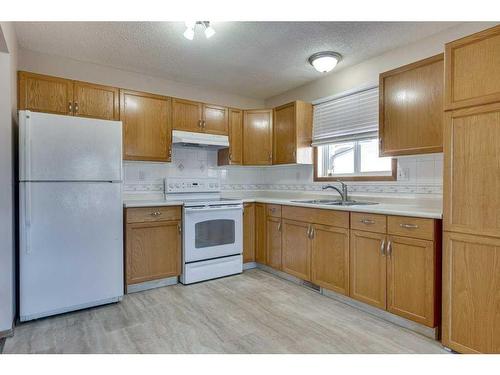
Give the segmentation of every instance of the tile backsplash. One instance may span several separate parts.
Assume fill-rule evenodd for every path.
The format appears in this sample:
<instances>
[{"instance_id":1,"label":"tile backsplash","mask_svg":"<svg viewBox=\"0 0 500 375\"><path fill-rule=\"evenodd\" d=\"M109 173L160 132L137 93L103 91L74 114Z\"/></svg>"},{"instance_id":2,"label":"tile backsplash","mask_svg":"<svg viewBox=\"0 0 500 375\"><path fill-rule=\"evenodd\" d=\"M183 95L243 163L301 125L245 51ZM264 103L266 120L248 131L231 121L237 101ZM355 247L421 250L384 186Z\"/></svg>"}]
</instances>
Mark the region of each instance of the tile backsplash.
<instances>
[{"instance_id":1,"label":"tile backsplash","mask_svg":"<svg viewBox=\"0 0 500 375\"><path fill-rule=\"evenodd\" d=\"M319 191L324 183L313 183L313 167L309 165L298 165L255 167L230 166L222 167L217 167L217 151L193 147L184 147L177 145L173 147L172 163L124 162L124 192L128 194L159 193L163 192L163 177L215 177L220 179L222 189L227 191L238 190L271 190L302 191ZM431 154L427 155L398 157L398 181L364 182L349 182L349 191L355 193L378 193L389 194L393 193L406 194L442 194L443 164L443 154Z\"/></svg>"}]
</instances>

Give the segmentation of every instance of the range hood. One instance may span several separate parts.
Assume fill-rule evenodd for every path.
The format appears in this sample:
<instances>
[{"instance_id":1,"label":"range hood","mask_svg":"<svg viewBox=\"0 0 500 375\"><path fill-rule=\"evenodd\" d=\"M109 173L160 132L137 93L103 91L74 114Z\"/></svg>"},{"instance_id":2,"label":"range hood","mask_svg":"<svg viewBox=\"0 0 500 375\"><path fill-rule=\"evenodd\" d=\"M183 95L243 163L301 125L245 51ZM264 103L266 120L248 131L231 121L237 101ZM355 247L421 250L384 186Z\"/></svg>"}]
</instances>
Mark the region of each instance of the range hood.
<instances>
[{"instance_id":1,"label":"range hood","mask_svg":"<svg viewBox=\"0 0 500 375\"><path fill-rule=\"evenodd\" d=\"M216 149L225 148L229 147L229 140L228 136L222 135L217 135L202 133L173 130L172 133L172 142L175 144L186 146L204 147L205 148Z\"/></svg>"}]
</instances>

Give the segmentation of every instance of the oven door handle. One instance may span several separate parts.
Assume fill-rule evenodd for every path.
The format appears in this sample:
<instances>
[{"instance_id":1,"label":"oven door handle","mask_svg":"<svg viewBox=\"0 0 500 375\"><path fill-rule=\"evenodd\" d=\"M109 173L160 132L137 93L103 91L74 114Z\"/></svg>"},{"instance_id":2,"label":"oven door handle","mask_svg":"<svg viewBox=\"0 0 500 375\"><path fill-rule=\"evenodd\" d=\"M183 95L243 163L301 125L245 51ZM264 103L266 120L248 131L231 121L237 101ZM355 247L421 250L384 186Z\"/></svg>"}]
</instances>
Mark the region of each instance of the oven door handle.
<instances>
[{"instance_id":1,"label":"oven door handle","mask_svg":"<svg viewBox=\"0 0 500 375\"><path fill-rule=\"evenodd\" d=\"M227 205L229 206L216 207L218 208L208 207L188 208L184 208L185 213L191 213L210 212L216 212L234 210L242 210L244 206L240 205L230 205L232 206Z\"/></svg>"}]
</instances>

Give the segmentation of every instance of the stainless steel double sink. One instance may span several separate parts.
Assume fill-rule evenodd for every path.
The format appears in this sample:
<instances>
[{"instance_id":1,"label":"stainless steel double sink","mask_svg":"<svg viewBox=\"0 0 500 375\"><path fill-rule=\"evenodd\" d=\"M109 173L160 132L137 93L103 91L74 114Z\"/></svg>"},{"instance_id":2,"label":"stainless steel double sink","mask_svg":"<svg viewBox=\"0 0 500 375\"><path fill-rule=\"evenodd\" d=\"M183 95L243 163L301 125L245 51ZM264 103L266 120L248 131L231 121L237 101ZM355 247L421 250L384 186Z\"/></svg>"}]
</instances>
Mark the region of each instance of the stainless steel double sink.
<instances>
[{"instance_id":1,"label":"stainless steel double sink","mask_svg":"<svg viewBox=\"0 0 500 375\"><path fill-rule=\"evenodd\" d=\"M344 201L340 200L320 199L318 200L292 200L292 202L299 203L310 204L323 205L344 206L366 205L375 205L379 203L375 202L360 201L350 200Z\"/></svg>"}]
</instances>

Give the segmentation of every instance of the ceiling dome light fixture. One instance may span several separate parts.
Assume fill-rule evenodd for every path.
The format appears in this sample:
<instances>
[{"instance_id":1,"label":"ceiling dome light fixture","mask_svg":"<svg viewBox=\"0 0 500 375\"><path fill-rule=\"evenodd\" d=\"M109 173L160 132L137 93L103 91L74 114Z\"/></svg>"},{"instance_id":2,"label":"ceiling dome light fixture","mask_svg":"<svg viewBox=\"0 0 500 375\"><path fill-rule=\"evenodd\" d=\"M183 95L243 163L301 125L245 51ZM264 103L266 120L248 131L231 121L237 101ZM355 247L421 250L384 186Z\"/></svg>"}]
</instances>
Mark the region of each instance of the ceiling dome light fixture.
<instances>
[{"instance_id":1,"label":"ceiling dome light fixture","mask_svg":"<svg viewBox=\"0 0 500 375\"><path fill-rule=\"evenodd\" d=\"M197 25L201 25L204 29L204 33L206 38L208 39L210 38L216 33L214 29L210 24L210 21L186 21L185 24L186 25L186 29L184 33L183 34L185 38L189 40L193 40L195 35L195 29Z\"/></svg>"},{"instance_id":2,"label":"ceiling dome light fixture","mask_svg":"<svg viewBox=\"0 0 500 375\"><path fill-rule=\"evenodd\" d=\"M319 52L314 54L310 56L308 60L311 65L319 72L324 73L331 71L337 65L339 61L341 61L342 57L339 53L331 51L325 51Z\"/></svg>"}]
</instances>

